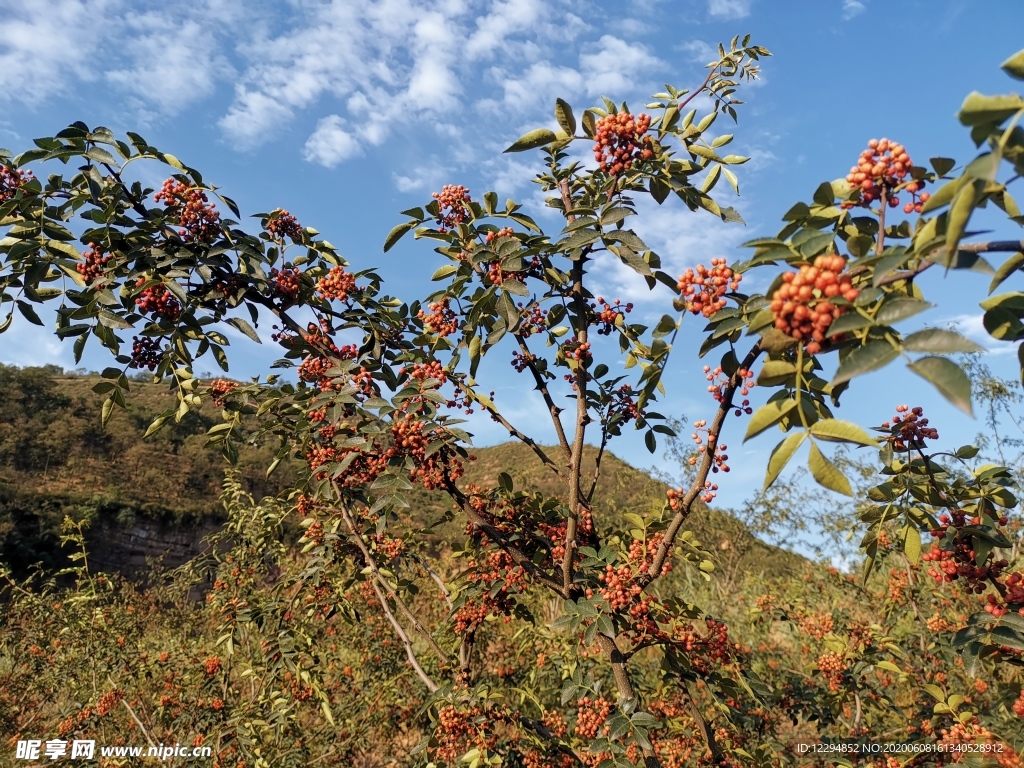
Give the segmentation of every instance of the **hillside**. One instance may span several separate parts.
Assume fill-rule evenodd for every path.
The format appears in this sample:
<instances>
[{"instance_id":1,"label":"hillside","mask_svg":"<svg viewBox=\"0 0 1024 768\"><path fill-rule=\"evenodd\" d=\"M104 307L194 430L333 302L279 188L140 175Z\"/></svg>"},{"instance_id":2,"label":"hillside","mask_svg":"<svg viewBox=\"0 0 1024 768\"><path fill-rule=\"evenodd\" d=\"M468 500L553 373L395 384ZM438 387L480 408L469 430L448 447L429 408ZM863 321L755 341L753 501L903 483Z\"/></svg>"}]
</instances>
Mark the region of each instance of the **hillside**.
<instances>
[{"instance_id":1,"label":"hillside","mask_svg":"<svg viewBox=\"0 0 1024 768\"><path fill-rule=\"evenodd\" d=\"M206 447L205 433L220 417L212 404L144 440L143 436L153 417L167 407L168 392L163 385L136 381L126 410L115 410L105 430L100 423L101 397L91 391L99 376L66 374L55 366L21 369L0 365L0 558L21 573L38 561L48 570L62 566L58 529L65 516L91 520L90 544L97 567L134 572L145 566L145 557L167 554L167 564L176 565L199 551L200 541L222 519L219 498L225 463L219 453ZM742 570L787 571L799 566L803 559L753 540L732 517L718 511L701 509L690 522L700 540L740 553ZM612 455L605 456L594 507L598 519L631 511L646 512L664 500L665 485ZM511 473L518 487L555 496L560 490L556 481L525 445L511 443L473 450L478 459L467 466L466 481L493 485L499 471ZM263 472L273 456L269 448L243 448L239 462L244 484L257 498L280 491L299 468L283 465L268 482ZM419 517L435 518L445 511L442 494L420 491L410 498ZM594 450L585 453L588 472L593 473Z\"/></svg>"}]
</instances>

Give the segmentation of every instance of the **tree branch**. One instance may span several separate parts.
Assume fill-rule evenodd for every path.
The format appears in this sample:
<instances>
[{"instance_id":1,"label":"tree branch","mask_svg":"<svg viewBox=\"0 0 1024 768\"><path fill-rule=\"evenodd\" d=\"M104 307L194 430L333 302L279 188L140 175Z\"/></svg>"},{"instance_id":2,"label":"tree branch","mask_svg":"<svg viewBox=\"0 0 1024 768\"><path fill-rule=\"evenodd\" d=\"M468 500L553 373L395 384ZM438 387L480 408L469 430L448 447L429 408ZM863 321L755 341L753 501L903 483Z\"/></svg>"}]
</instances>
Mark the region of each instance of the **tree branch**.
<instances>
[{"instance_id":1,"label":"tree branch","mask_svg":"<svg viewBox=\"0 0 1024 768\"><path fill-rule=\"evenodd\" d=\"M643 589L660 575L663 567L679 530L692 511L692 506L702 491L713 464L717 440L729 411L733 408L732 402L736 391L742 386L743 380L737 369L725 386L721 402L710 427L708 444L693 482L681 501L678 509L665 532L664 537L648 570L638 576L637 581ZM759 340L739 365L739 369L750 369L763 350Z\"/></svg>"}]
</instances>

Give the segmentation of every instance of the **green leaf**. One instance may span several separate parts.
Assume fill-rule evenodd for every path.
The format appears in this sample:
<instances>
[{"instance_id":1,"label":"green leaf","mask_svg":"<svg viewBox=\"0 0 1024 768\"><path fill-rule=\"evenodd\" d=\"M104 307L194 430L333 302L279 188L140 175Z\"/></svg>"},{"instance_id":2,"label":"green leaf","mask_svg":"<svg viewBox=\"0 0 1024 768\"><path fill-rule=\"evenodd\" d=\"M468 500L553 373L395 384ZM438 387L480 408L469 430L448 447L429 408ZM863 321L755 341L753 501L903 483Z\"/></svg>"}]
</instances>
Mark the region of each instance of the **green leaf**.
<instances>
[{"instance_id":1,"label":"green leaf","mask_svg":"<svg viewBox=\"0 0 1024 768\"><path fill-rule=\"evenodd\" d=\"M932 157L929 161L937 175L941 177L950 171L956 164L955 160L943 157Z\"/></svg>"},{"instance_id":2,"label":"green leaf","mask_svg":"<svg viewBox=\"0 0 1024 768\"><path fill-rule=\"evenodd\" d=\"M831 384L835 386L848 381L855 377L882 367L898 356L898 352L888 342L879 340L870 342L864 346L853 350L841 364Z\"/></svg>"},{"instance_id":3,"label":"green leaf","mask_svg":"<svg viewBox=\"0 0 1024 768\"><path fill-rule=\"evenodd\" d=\"M764 490L772 485L805 439L808 433L801 431L788 435L774 448L770 456L764 486Z\"/></svg>"},{"instance_id":4,"label":"green leaf","mask_svg":"<svg viewBox=\"0 0 1024 768\"><path fill-rule=\"evenodd\" d=\"M934 306L930 303L922 300L908 297L897 297L888 300L881 306L876 316L876 322L883 325L891 325L921 312Z\"/></svg>"},{"instance_id":5,"label":"green leaf","mask_svg":"<svg viewBox=\"0 0 1024 768\"><path fill-rule=\"evenodd\" d=\"M926 329L911 334L904 339L902 345L905 351L939 353L957 353L984 352L984 348L978 345L956 332L942 329Z\"/></svg>"},{"instance_id":6,"label":"green leaf","mask_svg":"<svg viewBox=\"0 0 1024 768\"><path fill-rule=\"evenodd\" d=\"M404 235L419 224L421 222L415 221L410 221L396 226L390 231L385 240L383 250L385 252L389 251Z\"/></svg>"},{"instance_id":7,"label":"green leaf","mask_svg":"<svg viewBox=\"0 0 1024 768\"><path fill-rule=\"evenodd\" d=\"M565 100L558 98L555 105L555 116L560 126L570 137L576 134L576 121L571 107Z\"/></svg>"},{"instance_id":8,"label":"green leaf","mask_svg":"<svg viewBox=\"0 0 1024 768\"><path fill-rule=\"evenodd\" d=\"M449 264L441 267L433 273L431 280L435 281L443 279L457 272L459 268L457 265Z\"/></svg>"},{"instance_id":9,"label":"green leaf","mask_svg":"<svg viewBox=\"0 0 1024 768\"><path fill-rule=\"evenodd\" d=\"M244 319L236 317L227 318L226 322L240 331L249 338L254 341L261 344L261 340L258 334L252 326Z\"/></svg>"},{"instance_id":10,"label":"green leaf","mask_svg":"<svg viewBox=\"0 0 1024 768\"><path fill-rule=\"evenodd\" d=\"M1024 107L1024 99L1014 94L990 96L986 96L977 92L972 92L965 99L957 116L961 123L966 126L993 123L1000 123Z\"/></svg>"},{"instance_id":11,"label":"green leaf","mask_svg":"<svg viewBox=\"0 0 1024 768\"><path fill-rule=\"evenodd\" d=\"M971 386L969 378L960 366L943 357L928 356L909 364L908 368L934 385L948 401L969 415L973 415L971 399Z\"/></svg>"},{"instance_id":12,"label":"green leaf","mask_svg":"<svg viewBox=\"0 0 1024 768\"><path fill-rule=\"evenodd\" d=\"M544 146L553 142L557 139L556 134L549 129L542 128L528 132L515 141L511 146L504 150L505 153L524 151Z\"/></svg>"},{"instance_id":13,"label":"green leaf","mask_svg":"<svg viewBox=\"0 0 1024 768\"><path fill-rule=\"evenodd\" d=\"M976 181L964 186L957 194L953 201L948 215L946 235L946 251L951 254L956 253L958 246L977 201L980 188L984 186L984 182Z\"/></svg>"},{"instance_id":14,"label":"green leaf","mask_svg":"<svg viewBox=\"0 0 1024 768\"><path fill-rule=\"evenodd\" d=\"M1013 273L1024 267L1024 252L1018 252L1009 257L998 269L990 284L988 291L990 294Z\"/></svg>"},{"instance_id":15,"label":"green leaf","mask_svg":"<svg viewBox=\"0 0 1024 768\"><path fill-rule=\"evenodd\" d=\"M828 489L847 496L853 496L853 492L848 479L818 448L812 440L809 458L809 467L814 478L819 484Z\"/></svg>"},{"instance_id":16,"label":"green leaf","mask_svg":"<svg viewBox=\"0 0 1024 768\"><path fill-rule=\"evenodd\" d=\"M744 442L759 434L778 422L796 406L796 399L769 402L754 412L748 424L748 428L744 438Z\"/></svg>"},{"instance_id":17,"label":"green leaf","mask_svg":"<svg viewBox=\"0 0 1024 768\"><path fill-rule=\"evenodd\" d=\"M1019 80L1024 80L1024 50L1021 50L1003 62L1000 66L1009 76Z\"/></svg>"},{"instance_id":18,"label":"green leaf","mask_svg":"<svg viewBox=\"0 0 1024 768\"><path fill-rule=\"evenodd\" d=\"M40 326L44 325L33 307L28 303L20 299L18 299L16 303L21 314L31 323Z\"/></svg>"},{"instance_id":19,"label":"green leaf","mask_svg":"<svg viewBox=\"0 0 1024 768\"><path fill-rule=\"evenodd\" d=\"M854 423L837 419L823 419L812 425L810 431L813 436L827 441L852 443L872 447L877 447L877 441L873 438L863 429Z\"/></svg>"},{"instance_id":20,"label":"green leaf","mask_svg":"<svg viewBox=\"0 0 1024 768\"><path fill-rule=\"evenodd\" d=\"M904 530L903 550L912 565L917 565L920 561L922 544L920 531L916 526L908 525Z\"/></svg>"}]
</instances>

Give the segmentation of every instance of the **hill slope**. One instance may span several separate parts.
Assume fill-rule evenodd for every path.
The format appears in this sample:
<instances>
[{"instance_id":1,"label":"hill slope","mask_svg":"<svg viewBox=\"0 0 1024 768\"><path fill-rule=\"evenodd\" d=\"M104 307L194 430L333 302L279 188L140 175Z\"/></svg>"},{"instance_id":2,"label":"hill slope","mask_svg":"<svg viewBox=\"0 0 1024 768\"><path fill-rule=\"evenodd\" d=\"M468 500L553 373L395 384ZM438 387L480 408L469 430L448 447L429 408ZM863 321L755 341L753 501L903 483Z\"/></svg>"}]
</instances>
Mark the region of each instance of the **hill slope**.
<instances>
[{"instance_id":1,"label":"hill slope","mask_svg":"<svg viewBox=\"0 0 1024 768\"><path fill-rule=\"evenodd\" d=\"M218 499L226 463L217 452L205 447L207 430L217 422L218 411L210 405L148 438L142 438L153 417L166 408L169 395L163 385L137 381L126 410L115 410L105 430L100 425L101 398L90 391L100 378L93 375L69 375L54 366L21 369L0 365L0 558L20 573L38 561L49 570L65 564L59 545L59 526L65 516L91 520L90 542L97 567L135 572L144 566L146 557L167 554L167 564L174 565L199 552L202 536L218 524L221 513ZM700 508L689 521L698 539L740 555L739 570L787 571L800 566L804 559L756 541L729 514ZM645 512L663 503L666 485L612 455L605 455L595 501L597 522L631 512ZM556 496L561 490L557 481L528 448L516 442L473 450L478 460L467 465L466 481L492 485L501 470L512 475L517 487ZM244 483L257 498L280 491L299 468L284 466L268 481L263 474L273 455L269 448L243 448L239 462ZM419 491L409 499L426 518L442 514L447 503L443 494ZM585 451L585 472L592 477L595 450Z\"/></svg>"}]
</instances>

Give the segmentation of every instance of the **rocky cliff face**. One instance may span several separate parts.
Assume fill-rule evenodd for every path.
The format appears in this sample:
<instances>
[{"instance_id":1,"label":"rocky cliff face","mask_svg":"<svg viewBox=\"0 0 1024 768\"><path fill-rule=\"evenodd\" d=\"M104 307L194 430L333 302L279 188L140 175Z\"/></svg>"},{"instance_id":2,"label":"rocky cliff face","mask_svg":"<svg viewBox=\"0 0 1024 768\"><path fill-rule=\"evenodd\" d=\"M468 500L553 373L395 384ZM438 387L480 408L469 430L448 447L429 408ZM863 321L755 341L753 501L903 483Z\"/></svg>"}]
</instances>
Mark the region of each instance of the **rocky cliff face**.
<instances>
[{"instance_id":1,"label":"rocky cliff face","mask_svg":"<svg viewBox=\"0 0 1024 768\"><path fill-rule=\"evenodd\" d=\"M87 539L90 568L100 571L120 573L130 578L138 578L155 563L165 568L175 568L202 553L207 546L202 539L219 528L215 522L207 521L172 525L145 518L136 518L131 524L124 525L111 521L105 521L90 531Z\"/></svg>"}]
</instances>

